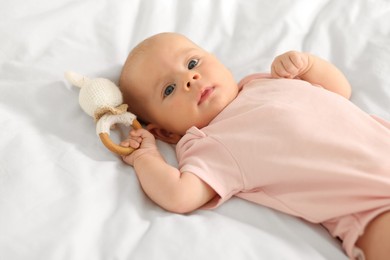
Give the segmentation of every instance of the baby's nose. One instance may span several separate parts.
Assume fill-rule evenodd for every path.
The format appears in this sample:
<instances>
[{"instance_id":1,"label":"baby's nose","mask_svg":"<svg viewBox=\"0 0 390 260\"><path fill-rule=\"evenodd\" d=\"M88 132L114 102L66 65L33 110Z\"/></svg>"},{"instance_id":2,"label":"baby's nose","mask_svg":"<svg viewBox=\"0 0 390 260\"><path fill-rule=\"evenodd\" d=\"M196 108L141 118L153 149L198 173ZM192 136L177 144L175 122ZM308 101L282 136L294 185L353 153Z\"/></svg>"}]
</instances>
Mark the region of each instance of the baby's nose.
<instances>
[{"instance_id":1,"label":"baby's nose","mask_svg":"<svg viewBox=\"0 0 390 260\"><path fill-rule=\"evenodd\" d=\"M193 73L191 80L187 82L186 87L189 88L191 87L192 82L197 80L200 79L200 74L196 73L194 75Z\"/></svg>"}]
</instances>

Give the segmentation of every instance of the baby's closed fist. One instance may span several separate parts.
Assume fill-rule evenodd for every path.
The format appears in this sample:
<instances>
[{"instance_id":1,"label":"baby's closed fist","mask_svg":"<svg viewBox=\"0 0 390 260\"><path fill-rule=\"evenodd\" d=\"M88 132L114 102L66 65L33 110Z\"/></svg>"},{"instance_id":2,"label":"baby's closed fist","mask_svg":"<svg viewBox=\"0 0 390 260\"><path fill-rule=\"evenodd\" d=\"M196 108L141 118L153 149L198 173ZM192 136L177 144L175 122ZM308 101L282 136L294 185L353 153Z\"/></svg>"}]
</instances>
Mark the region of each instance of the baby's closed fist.
<instances>
[{"instance_id":1,"label":"baby's closed fist","mask_svg":"<svg viewBox=\"0 0 390 260\"><path fill-rule=\"evenodd\" d=\"M273 62L271 66L271 73L272 77L279 78L295 78L299 76L307 68L308 64L308 54L296 51L290 51L276 57Z\"/></svg>"}]
</instances>

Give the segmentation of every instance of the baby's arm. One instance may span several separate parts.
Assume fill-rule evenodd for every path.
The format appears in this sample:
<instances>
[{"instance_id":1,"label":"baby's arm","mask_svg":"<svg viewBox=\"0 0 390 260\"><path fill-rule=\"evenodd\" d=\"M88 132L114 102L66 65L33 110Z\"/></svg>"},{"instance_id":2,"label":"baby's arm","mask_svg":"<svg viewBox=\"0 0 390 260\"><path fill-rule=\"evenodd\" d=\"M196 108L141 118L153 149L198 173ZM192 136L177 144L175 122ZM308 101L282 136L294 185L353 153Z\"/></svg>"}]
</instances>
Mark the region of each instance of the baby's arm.
<instances>
[{"instance_id":1,"label":"baby's arm","mask_svg":"<svg viewBox=\"0 0 390 260\"><path fill-rule=\"evenodd\" d=\"M186 213L195 210L203 205L213 198L216 194L213 189L194 174L186 172L181 173L178 169L166 163L157 149L154 137L151 133L144 129L140 129L131 131L129 140L121 143L125 146L131 146L138 149L128 156L123 156L123 160L134 167L135 171L144 191L153 201L166 210L178 213Z\"/></svg>"},{"instance_id":2,"label":"baby's arm","mask_svg":"<svg viewBox=\"0 0 390 260\"><path fill-rule=\"evenodd\" d=\"M341 71L332 64L316 56L306 53L294 51L290 51L276 57L271 66L271 73L273 77L280 78L299 78L308 82L322 86L326 89L339 94L349 99L351 94L351 86Z\"/></svg>"}]
</instances>

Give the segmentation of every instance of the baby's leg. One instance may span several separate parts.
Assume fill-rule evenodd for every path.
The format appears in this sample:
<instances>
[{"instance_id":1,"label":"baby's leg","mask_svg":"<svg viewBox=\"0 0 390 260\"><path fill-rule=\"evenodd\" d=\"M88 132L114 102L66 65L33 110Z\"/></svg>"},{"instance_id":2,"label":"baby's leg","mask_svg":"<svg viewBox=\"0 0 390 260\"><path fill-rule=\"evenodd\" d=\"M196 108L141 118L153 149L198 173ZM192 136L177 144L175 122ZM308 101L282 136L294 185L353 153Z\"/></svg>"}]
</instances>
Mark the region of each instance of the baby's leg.
<instances>
[{"instance_id":1,"label":"baby's leg","mask_svg":"<svg viewBox=\"0 0 390 260\"><path fill-rule=\"evenodd\" d=\"M363 250L366 260L390 260L390 211L388 211L378 216L369 223L364 232L357 241L356 246Z\"/></svg>"}]
</instances>

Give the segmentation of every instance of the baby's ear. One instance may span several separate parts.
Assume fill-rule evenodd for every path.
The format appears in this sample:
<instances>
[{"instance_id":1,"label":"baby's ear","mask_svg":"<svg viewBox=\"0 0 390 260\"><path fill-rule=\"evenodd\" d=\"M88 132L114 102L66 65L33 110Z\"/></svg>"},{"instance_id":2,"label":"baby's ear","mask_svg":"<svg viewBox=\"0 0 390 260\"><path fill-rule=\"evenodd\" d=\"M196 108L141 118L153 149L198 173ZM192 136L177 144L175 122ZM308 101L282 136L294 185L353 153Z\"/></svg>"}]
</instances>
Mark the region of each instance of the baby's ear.
<instances>
[{"instance_id":1,"label":"baby's ear","mask_svg":"<svg viewBox=\"0 0 390 260\"><path fill-rule=\"evenodd\" d=\"M150 132L158 139L165 142L173 144L177 144L177 143L181 138L182 137L181 135L172 133L162 128L161 128L154 124L148 124L146 127L146 129Z\"/></svg>"}]
</instances>

